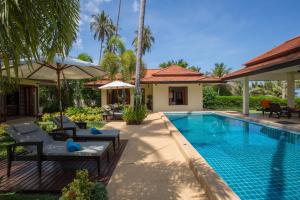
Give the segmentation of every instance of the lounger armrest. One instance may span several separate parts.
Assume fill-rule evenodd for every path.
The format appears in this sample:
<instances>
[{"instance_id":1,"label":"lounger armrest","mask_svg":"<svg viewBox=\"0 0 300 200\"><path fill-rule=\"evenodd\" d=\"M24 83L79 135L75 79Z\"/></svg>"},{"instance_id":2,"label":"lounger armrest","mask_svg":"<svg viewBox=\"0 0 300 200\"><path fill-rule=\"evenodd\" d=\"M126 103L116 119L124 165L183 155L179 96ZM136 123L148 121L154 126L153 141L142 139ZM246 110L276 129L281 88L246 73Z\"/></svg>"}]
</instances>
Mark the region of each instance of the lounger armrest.
<instances>
[{"instance_id":1,"label":"lounger armrest","mask_svg":"<svg viewBox=\"0 0 300 200\"><path fill-rule=\"evenodd\" d=\"M49 132L48 134L53 137L54 140L63 140L63 141L67 139L68 138L70 137L65 133L65 132L61 130L60 131L58 130L53 131L55 130L52 131L54 132Z\"/></svg>"},{"instance_id":2,"label":"lounger armrest","mask_svg":"<svg viewBox=\"0 0 300 200\"><path fill-rule=\"evenodd\" d=\"M87 123L85 122L73 122L81 129L87 129Z\"/></svg>"},{"instance_id":3,"label":"lounger armrest","mask_svg":"<svg viewBox=\"0 0 300 200\"><path fill-rule=\"evenodd\" d=\"M57 133L69 130L73 131L72 132L72 137L75 138L76 138L76 127L64 127L62 128L58 128L53 130L53 132L59 132Z\"/></svg>"},{"instance_id":4,"label":"lounger armrest","mask_svg":"<svg viewBox=\"0 0 300 200\"><path fill-rule=\"evenodd\" d=\"M15 156L15 151L16 147L21 146L25 147L28 146L36 146L37 150L37 156L40 158L43 153L43 141L39 141L41 142L23 142L15 143L7 145L7 156L11 158L11 156Z\"/></svg>"}]
</instances>

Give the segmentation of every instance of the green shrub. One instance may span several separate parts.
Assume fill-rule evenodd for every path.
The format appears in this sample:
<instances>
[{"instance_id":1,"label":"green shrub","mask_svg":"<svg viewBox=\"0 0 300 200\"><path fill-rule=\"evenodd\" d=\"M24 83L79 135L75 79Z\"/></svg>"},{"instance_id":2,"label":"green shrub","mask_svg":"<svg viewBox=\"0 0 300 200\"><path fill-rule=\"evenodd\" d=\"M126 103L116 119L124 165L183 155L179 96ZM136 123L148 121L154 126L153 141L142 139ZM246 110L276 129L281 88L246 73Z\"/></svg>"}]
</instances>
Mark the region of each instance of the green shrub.
<instances>
[{"instance_id":1,"label":"green shrub","mask_svg":"<svg viewBox=\"0 0 300 200\"><path fill-rule=\"evenodd\" d=\"M62 190L62 195L60 199L61 200L108 200L107 193L105 186L101 183L94 183L90 181L88 175L88 171L86 170L80 170L78 171L77 171L75 179L67 186Z\"/></svg>"},{"instance_id":2,"label":"green shrub","mask_svg":"<svg viewBox=\"0 0 300 200\"><path fill-rule=\"evenodd\" d=\"M209 86L205 86L203 89L203 103L206 108L208 108L212 106L213 106L214 103L216 98L217 94L214 89L213 87Z\"/></svg>"},{"instance_id":3,"label":"green shrub","mask_svg":"<svg viewBox=\"0 0 300 200\"><path fill-rule=\"evenodd\" d=\"M243 101L243 100L242 96L215 96L211 95L208 93L204 93L203 101L204 105L204 108L214 109L233 108L242 107ZM287 100L285 99L280 98L272 96L251 96L249 100L249 105L250 109L255 109L260 108L260 104L262 100L268 100L275 103L279 103L280 105L285 106L287 105ZM296 98L296 106L300 107L300 98Z\"/></svg>"},{"instance_id":4,"label":"green shrub","mask_svg":"<svg viewBox=\"0 0 300 200\"><path fill-rule=\"evenodd\" d=\"M0 137L5 136L7 135L5 129L8 128L8 125L4 124L0 124Z\"/></svg>"},{"instance_id":5,"label":"green shrub","mask_svg":"<svg viewBox=\"0 0 300 200\"><path fill-rule=\"evenodd\" d=\"M108 200L107 191L104 185L100 182L96 182L93 187L91 193L92 193L91 200Z\"/></svg>"},{"instance_id":6,"label":"green shrub","mask_svg":"<svg viewBox=\"0 0 300 200\"><path fill-rule=\"evenodd\" d=\"M123 119L125 120L127 124L137 124L135 125L141 124L144 119L146 118L147 114L147 110L146 106L142 105L134 107L131 106L127 107L124 108L124 110Z\"/></svg>"}]
</instances>

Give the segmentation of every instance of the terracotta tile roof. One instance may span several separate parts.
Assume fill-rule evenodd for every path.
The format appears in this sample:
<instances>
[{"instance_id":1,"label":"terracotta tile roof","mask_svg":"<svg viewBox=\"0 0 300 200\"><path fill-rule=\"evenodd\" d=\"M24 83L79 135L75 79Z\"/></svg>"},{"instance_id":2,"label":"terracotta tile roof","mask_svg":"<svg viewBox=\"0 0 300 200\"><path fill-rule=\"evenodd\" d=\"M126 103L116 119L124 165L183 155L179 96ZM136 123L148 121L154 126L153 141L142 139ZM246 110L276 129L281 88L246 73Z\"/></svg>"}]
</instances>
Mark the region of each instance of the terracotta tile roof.
<instances>
[{"instance_id":1,"label":"terracotta tile roof","mask_svg":"<svg viewBox=\"0 0 300 200\"><path fill-rule=\"evenodd\" d=\"M224 76L224 80L226 80L251 75L257 74L265 72L284 68L294 66L300 63L300 36L298 36L282 44L263 54L245 63L245 67L229 74Z\"/></svg>"},{"instance_id":2,"label":"terracotta tile roof","mask_svg":"<svg viewBox=\"0 0 300 200\"><path fill-rule=\"evenodd\" d=\"M276 58L281 57L300 50L300 35L298 36L293 38L281 44L261 55L257 57L252 59L244 64L246 65L244 66L251 66L260 63L275 59Z\"/></svg>"},{"instance_id":3,"label":"terracotta tile roof","mask_svg":"<svg viewBox=\"0 0 300 200\"><path fill-rule=\"evenodd\" d=\"M174 65L173 65L166 68L159 70L155 73L151 74L154 76L180 76L184 75L191 76L196 76L203 75L203 74L199 72L193 71L189 69L184 68L180 66Z\"/></svg>"},{"instance_id":4,"label":"terracotta tile roof","mask_svg":"<svg viewBox=\"0 0 300 200\"><path fill-rule=\"evenodd\" d=\"M222 78L208 77L203 75L202 73L193 71L179 66L174 65L163 69L147 69L143 78L141 78L141 83L174 83L211 83L224 82L220 79ZM103 78L105 79L85 83L86 86L100 86L106 84L110 82L106 77ZM116 79L120 78L121 80L121 76L118 74ZM132 83L134 83L134 77L131 82Z\"/></svg>"}]
</instances>

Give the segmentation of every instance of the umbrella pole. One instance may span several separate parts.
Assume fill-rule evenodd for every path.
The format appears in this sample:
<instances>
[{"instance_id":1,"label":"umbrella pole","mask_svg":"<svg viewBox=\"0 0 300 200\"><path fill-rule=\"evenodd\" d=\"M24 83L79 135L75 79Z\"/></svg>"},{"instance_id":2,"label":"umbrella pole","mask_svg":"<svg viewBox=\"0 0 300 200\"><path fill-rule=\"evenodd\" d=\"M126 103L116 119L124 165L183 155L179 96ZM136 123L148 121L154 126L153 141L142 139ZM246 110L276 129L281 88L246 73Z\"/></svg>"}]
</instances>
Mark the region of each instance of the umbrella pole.
<instances>
[{"instance_id":1,"label":"umbrella pole","mask_svg":"<svg viewBox=\"0 0 300 200\"><path fill-rule=\"evenodd\" d=\"M57 83L58 95L59 101L60 117L60 126L63 131L63 118L62 107L62 103L61 88L60 74L60 70L58 68L57 73Z\"/></svg>"}]
</instances>

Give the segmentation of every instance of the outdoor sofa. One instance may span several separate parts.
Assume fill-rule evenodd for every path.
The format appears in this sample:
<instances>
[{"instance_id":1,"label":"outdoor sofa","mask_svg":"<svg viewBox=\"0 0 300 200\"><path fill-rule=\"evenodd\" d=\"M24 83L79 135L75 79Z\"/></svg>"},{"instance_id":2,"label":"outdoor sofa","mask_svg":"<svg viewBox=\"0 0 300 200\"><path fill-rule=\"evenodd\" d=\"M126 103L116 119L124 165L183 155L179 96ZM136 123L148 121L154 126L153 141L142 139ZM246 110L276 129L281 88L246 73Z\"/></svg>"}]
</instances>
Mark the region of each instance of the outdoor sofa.
<instances>
[{"instance_id":1,"label":"outdoor sofa","mask_svg":"<svg viewBox=\"0 0 300 200\"><path fill-rule=\"evenodd\" d=\"M92 160L97 162L97 172L100 177L100 162L102 157L106 155L107 157L107 161L109 161L109 149L111 146L111 142L104 141L102 142L78 142L81 146L81 150L73 152L68 152L65 141L57 141L52 138L49 134L44 131L34 123L24 123L11 126L6 130L9 135L15 140L15 143L7 146L7 176L10 176L11 166L13 161L37 161L37 163L39 174L41 177L42 169L42 161L90 161ZM17 146L21 146L25 148L25 152L21 154L16 153L15 150Z\"/></svg>"},{"instance_id":2,"label":"outdoor sofa","mask_svg":"<svg viewBox=\"0 0 300 200\"><path fill-rule=\"evenodd\" d=\"M57 137L63 137L63 139L69 138L73 138L76 141L111 141L113 145L114 153L116 150L116 143L118 143L118 147L120 147L120 131L116 129L104 129L98 130L102 133L101 134L93 135L90 130L91 129L87 129L87 124L84 122L74 122L67 117L67 116L63 115L63 128L61 126L60 116L57 116L52 119L55 124L59 127L56 131L60 132L62 134L55 134L56 139L60 139ZM63 129L63 133L61 130Z\"/></svg>"}]
</instances>

